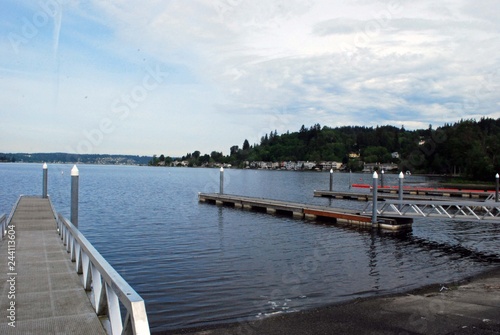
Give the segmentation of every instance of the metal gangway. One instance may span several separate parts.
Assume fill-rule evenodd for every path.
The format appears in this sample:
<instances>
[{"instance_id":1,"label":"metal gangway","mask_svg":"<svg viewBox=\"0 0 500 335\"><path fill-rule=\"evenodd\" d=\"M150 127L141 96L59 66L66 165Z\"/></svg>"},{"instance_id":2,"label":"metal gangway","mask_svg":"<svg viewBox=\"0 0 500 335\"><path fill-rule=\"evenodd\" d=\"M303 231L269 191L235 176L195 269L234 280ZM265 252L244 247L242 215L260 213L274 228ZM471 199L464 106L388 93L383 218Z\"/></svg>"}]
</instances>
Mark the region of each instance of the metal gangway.
<instances>
[{"instance_id":1,"label":"metal gangway","mask_svg":"<svg viewBox=\"0 0 500 335\"><path fill-rule=\"evenodd\" d=\"M500 202L490 200L484 201L451 201L429 200L388 200L376 202L376 209L377 215L382 216L426 217L461 220L465 220L469 221L474 220L500 222ZM368 202L362 211L363 214L369 214L373 213L373 202Z\"/></svg>"}]
</instances>

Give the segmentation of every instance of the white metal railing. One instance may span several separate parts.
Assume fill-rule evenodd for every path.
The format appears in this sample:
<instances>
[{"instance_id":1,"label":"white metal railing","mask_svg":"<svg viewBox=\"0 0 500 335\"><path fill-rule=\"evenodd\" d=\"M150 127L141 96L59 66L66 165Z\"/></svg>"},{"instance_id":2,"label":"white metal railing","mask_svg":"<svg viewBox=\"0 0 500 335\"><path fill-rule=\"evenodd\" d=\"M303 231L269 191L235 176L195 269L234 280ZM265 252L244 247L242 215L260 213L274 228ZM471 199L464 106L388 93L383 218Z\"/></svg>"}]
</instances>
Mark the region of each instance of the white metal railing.
<instances>
[{"instance_id":1,"label":"white metal railing","mask_svg":"<svg viewBox=\"0 0 500 335\"><path fill-rule=\"evenodd\" d=\"M140 296L114 269L100 254L74 225L60 214L56 218L58 232L70 256L72 261L76 263L76 272L81 275L83 287L87 291L91 292L89 297L96 312L99 316L107 314L109 320L110 334L150 334L149 325L144 301ZM122 318L120 305L124 306L127 312L125 318Z\"/></svg>"},{"instance_id":2,"label":"white metal railing","mask_svg":"<svg viewBox=\"0 0 500 335\"><path fill-rule=\"evenodd\" d=\"M490 193L492 194L489 194L487 198L486 197L485 202L495 201L496 197L496 194L494 193Z\"/></svg>"},{"instance_id":3,"label":"white metal railing","mask_svg":"<svg viewBox=\"0 0 500 335\"><path fill-rule=\"evenodd\" d=\"M6 214L2 214L1 216L0 214L0 220L1 236L2 240L5 235L6 235L7 231L7 218Z\"/></svg>"},{"instance_id":4,"label":"white metal railing","mask_svg":"<svg viewBox=\"0 0 500 335\"><path fill-rule=\"evenodd\" d=\"M472 219L479 220L500 221L500 203L490 202L483 202L465 201L461 202L453 201L421 201L405 200L401 201L397 200L384 200L377 208L377 215L387 215L419 217L434 217L471 220ZM373 202L368 202L362 211L364 214L368 213L372 213Z\"/></svg>"},{"instance_id":5,"label":"white metal railing","mask_svg":"<svg viewBox=\"0 0 500 335\"><path fill-rule=\"evenodd\" d=\"M5 216L5 213L2 217L2 220L0 220L1 224L2 232L2 239L6 236L7 232L7 227L9 226L12 219L15 211L22 197L22 194L17 200L12 209L8 217L8 218L3 219L3 216Z\"/></svg>"}]
</instances>

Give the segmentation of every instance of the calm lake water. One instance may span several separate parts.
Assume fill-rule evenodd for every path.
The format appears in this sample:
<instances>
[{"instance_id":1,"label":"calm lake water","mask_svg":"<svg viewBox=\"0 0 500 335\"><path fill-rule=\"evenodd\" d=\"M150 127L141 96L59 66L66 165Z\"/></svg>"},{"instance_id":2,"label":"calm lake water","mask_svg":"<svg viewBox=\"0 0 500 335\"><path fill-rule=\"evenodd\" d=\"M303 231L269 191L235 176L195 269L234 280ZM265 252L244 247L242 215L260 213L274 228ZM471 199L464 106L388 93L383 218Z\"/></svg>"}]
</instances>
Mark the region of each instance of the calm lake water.
<instances>
[{"instance_id":1,"label":"calm lake water","mask_svg":"<svg viewBox=\"0 0 500 335\"><path fill-rule=\"evenodd\" d=\"M500 224L489 223L416 219L412 231L404 234L394 234L342 226L329 225L198 203L197 192L219 192L219 171L215 169L164 168L123 166L102 166L80 165L80 229L96 248L145 300L152 332L157 331L260 318L278 313L292 312L357 298L402 291L433 283L443 283L473 275L497 265L487 260L500 257L498 242ZM366 203L313 197L313 189L328 189L329 173L225 169L225 193L262 197L346 208L363 208ZM9 213L20 194L39 195L42 191L42 164L0 164L0 213ZM71 165L50 164L48 190L56 210L69 217L70 174ZM348 190L349 174L334 173L334 189ZM371 183L371 174L351 174L352 183ZM427 183L426 178L411 176L404 183ZM386 175L386 184L397 185L397 175ZM369 190L357 189L361 193Z\"/></svg>"}]
</instances>

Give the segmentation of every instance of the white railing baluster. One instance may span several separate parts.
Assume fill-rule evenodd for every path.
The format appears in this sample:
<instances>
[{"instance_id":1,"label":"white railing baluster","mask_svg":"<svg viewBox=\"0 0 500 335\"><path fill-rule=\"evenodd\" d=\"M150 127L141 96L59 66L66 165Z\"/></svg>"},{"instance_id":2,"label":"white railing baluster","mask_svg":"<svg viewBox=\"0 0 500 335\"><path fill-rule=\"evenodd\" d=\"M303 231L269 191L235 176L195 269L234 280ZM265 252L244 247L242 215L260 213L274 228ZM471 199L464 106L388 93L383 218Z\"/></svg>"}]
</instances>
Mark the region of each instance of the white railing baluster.
<instances>
[{"instance_id":1,"label":"white railing baluster","mask_svg":"<svg viewBox=\"0 0 500 335\"><path fill-rule=\"evenodd\" d=\"M82 252L79 243L75 243L75 259L72 261L75 261L75 270L77 273L78 274L82 274Z\"/></svg>"},{"instance_id":2,"label":"white railing baluster","mask_svg":"<svg viewBox=\"0 0 500 335\"><path fill-rule=\"evenodd\" d=\"M97 268L91 263L92 275L92 285L94 293L94 305L97 315L103 315L105 310L106 305L106 301L105 296L106 294L101 274Z\"/></svg>"},{"instance_id":3,"label":"white railing baluster","mask_svg":"<svg viewBox=\"0 0 500 335\"><path fill-rule=\"evenodd\" d=\"M75 246L76 242L75 244L75 240L72 236L71 239L70 254L70 258L72 262L74 262L76 261Z\"/></svg>"},{"instance_id":4,"label":"white railing baluster","mask_svg":"<svg viewBox=\"0 0 500 335\"><path fill-rule=\"evenodd\" d=\"M106 283L105 285L106 289L107 302L108 310L109 315L108 315L110 323L111 329L112 334L121 334L123 327L121 318L121 314L118 296L116 294L110 286Z\"/></svg>"},{"instance_id":5,"label":"white railing baluster","mask_svg":"<svg viewBox=\"0 0 500 335\"><path fill-rule=\"evenodd\" d=\"M91 291L92 287L91 286L92 279L91 268L90 260L86 253L82 251L82 272L83 277L82 280L84 288L87 291Z\"/></svg>"}]
</instances>

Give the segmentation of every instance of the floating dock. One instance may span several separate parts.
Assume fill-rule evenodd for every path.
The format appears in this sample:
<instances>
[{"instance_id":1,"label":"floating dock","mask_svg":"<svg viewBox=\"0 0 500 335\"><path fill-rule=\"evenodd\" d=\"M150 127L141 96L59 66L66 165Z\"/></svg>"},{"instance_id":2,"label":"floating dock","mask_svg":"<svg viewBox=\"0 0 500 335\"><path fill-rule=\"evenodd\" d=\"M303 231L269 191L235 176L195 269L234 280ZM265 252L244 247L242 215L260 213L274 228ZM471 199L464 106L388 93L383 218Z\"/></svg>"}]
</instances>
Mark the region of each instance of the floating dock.
<instances>
[{"instance_id":1,"label":"floating dock","mask_svg":"<svg viewBox=\"0 0 500 335\"><path fill-rule=\"evenodd\" d=\"M490 190L470 189L450 188L443 188L421 187L403 186L403 194L414 195L426 196L441 197L453 197L477 199L481 200L485 200L489 198L494 197L495 192ZM396 194L400 191L398 186L383 186L385 187L378 186L378 193L381 194L383 193ZM353 184L352 187L356 188L360 188L371 189L371 186L367 184Z\"/></svg>"},{"instance_id":2,"label":"floating dock","mask_svg":"<svg viewBox=\"0 0 500 335\"><path fill-rule=\"evenodd\" d=\"M404 190L404 200L420 200L437 201L450 200L450 197L456 197L467 198L470 200L484 201L492 194L487 192L479 193L468 192L458 193L450 193L421 190ZM314 197L321 197L350 200L367 201L372 201L372 192L368 193L364 192L346 192L338 191L314 190ZM398 189L383 189L379 188L377 194L377 199L382 200L398 200Z\"/></svg>"},{"instance_id":3,"label":"floating dock","mask_svg":"<svg viewBox=\"0 0 500 335\"><path fill-rule=\"evenodd\" d=\"M413 222L412 218L400 217L378 216L377 223L372 224L370 216L354 210L342 209L276 200L261 198L249 197L216 193L199 193L198 197L200 202L243 209L251 210L273 214L277 214L288 215L298 219L302 219L313 220L318 219L331 221L337 223L344 223L368 227L374 227L394 231L407 229L411 228Z\"/></svg>"}]
</instances>

